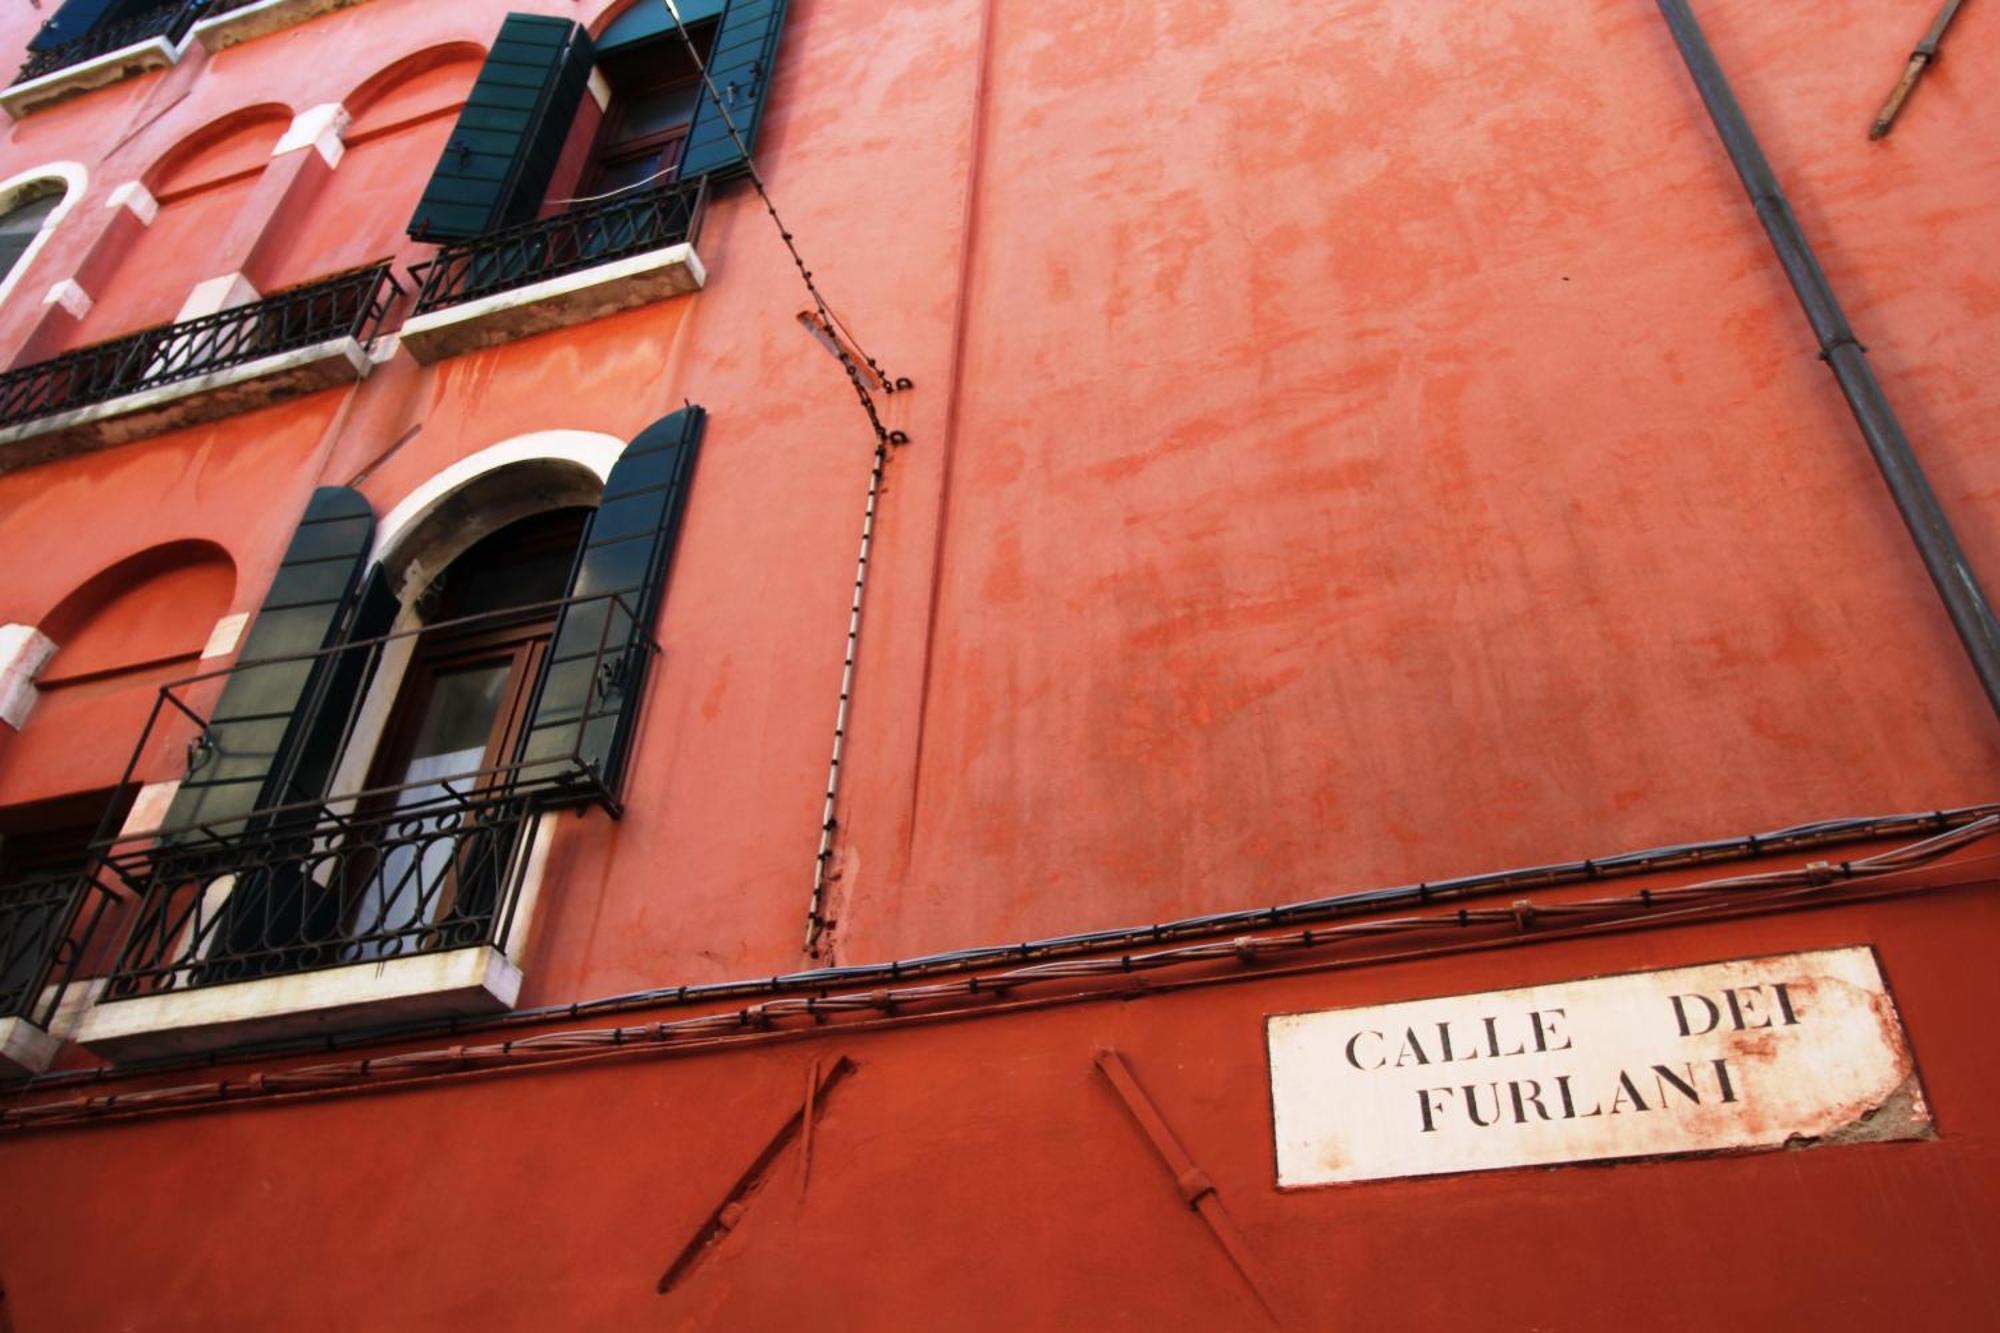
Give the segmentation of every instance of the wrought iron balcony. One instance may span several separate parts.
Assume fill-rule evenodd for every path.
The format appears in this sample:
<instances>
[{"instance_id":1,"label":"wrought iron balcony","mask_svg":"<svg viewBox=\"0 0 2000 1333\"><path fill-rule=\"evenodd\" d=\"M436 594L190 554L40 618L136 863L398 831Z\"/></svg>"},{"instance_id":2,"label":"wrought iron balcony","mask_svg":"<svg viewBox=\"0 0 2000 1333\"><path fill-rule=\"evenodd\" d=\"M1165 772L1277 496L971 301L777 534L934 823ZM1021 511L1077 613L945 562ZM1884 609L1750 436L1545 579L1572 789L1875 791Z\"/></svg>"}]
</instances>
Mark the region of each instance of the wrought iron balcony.
<instances>
[{"instance_id":1,"label":"wrought iron balcony","mask_svg":"<svg viewBox=\"0 0 2000 1333\"><path fill-rule=\"evenodd\" d=\"M23 1019L46 1031L66 990L91 952L112 896L86 871L21 878L0 884L0 1020Z\"/></svg>"},{"instance_id":2,"label":"wrought iron balcony","mask_svg":"<svg viewBox=\"0 0 2000 1333\"><path fill-rule=\"evenodd\" d=\"M565 213L444 246L434 259L410 269L420 288L404 334L404 343L421 361L542 331L699 288L704 276L693 251L707 204L707 179L631 191Z\"/></svg>"},{"instance_id":3,"label":"wrought iron balcony","mask_svg":"<svg viewBox=\"0 0 2000 1333\"><path fill-rule=\"evenodd\" d=\"M210 0L166 0L127 17L97 26L72 40L55 46L32 51L13 82L19 85L156 37L176 44L210 6Z\"/></svg>"},{"instance_id":4,"label":"wrought iron balcony","mask_svg":"<svg viewBox=\"0 0 2000 1333\"><path fill-rule=\"evenodd\" d=\"M99 878L133 901L129 926L82 1039L97 1048L89 1025L121 1002L239 982L486 947L500 950L508 939L539 817L546 808L605 798L597 774L575 752L606 710L600 700L633 678L657 647L629 639L630 609L618 595L601 594L482 614L309 653L248 661L164 685L125 774L130 784L150 757L186 751L190 769L183 791L206 782L211 794L248 781L244 797L190 807L236 814L193 818L113 843L105 853ZM569 751L383 787L260 805L269 789L296 791L312 784L292 771L274 777L265 763L242 779L227 765L232 745L259 745L264 714L213 722L201 703L220 696L227 679L249 673L300 672L315 680L304 728L325 737L343 772L364 772L387 697L397 689L409 639L427 634L491 628L525 617L586 624L590 644L561 658L575 677L592 683L572 721L576 743Z\"/></svg>"},{"instance_id":5,"label":"wrought iron balcony","mask_svg":"<svg viewBox=\"0 0 2000 1333\"><path fill-rule=\"evenodd\" d=\"M0 469L20 460L10 444L56 430L75 431L95 443L112 443L152 430L209 419L337 382L355 380L365 369L365 359L352 347L373 338L402 291L387 263L320 281L194 319L147 329L0 374ZM345 348L347 364L311 374L298 353L332 345L329 357ZM259 380L262 390L190 404L191 396ZM107 420L157 408L155 418L111 428Z\"/></svg>"},{"instance_id":6,"label":"wrought iron balcony","mask_svg":"<svg viewBox=\"0 0 2000 1333\"><path fill-rule=\"evenodd\" d=\"M114 856L109 868L137 897L139 905L102 997L105 1001L504 943L536 827L533 797L449 790L417 805L398 805L371 815L297 812L219 846L157 848Z\"/></svg>"},{"instance_id":7,"label":"wrought iron balcony","mask_svg":"<svg viewBox=\"0 0 2000 1333\"><path fill-rule=\"evenodd\" d=\"M706 195L706 178L688 184L672 184L621 194L617 198L443 247L434 260L411 268L420 285L414 315L523 287L630 256L696 240Z\"/></svg>"}]
</instances>

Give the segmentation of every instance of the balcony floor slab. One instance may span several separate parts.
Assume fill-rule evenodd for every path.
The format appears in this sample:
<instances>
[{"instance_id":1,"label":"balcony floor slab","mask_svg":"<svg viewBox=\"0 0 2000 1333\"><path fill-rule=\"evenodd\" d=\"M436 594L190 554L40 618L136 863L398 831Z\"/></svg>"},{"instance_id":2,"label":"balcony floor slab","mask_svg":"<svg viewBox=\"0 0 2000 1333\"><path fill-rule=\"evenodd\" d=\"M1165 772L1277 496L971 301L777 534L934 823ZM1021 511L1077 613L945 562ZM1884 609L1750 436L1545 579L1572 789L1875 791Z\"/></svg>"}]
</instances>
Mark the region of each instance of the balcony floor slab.
<instances>
[{"instance_id":1,"label":"balcony floor slab","mask_svg":"<svg viewBox=\"0 0 2000 1333\"><path fill-rule=\"evenodd\" d=\"M175 64L184 48L157 36L1 89L0 106L16 119L140 73Z\"/></svg>"},{"instance_id":2,"label":"balcony floor slab","mask_svg":"<svg viewBox=\"0 0 2000 1333\"><path fill-rule=\"evenodd\" d=\"M495 1013L511 1008L519 994L521 971L496 948L477 946L191 989L97 1002L84 1017L75 1039L92 1052L113 1062L205 1052L240 1043L283 1040L422 1019Z\"/></svg>"},{"instance_id":3,"label":"balcony floor slab","mask_svg":"<svg viewBox=\"0 0 2000 1333\"><path fill-rule=\"evenodd\" d=\"M420 363L431 363L448 357L580 323L700 289L705 283L705 268L691 244L680 243L410 317L401 328L401 342Z\"/></svg>"},{"instance_id":4,"label":"balcony floor slab","mask_svg":"<svg viewBox=\"0 0 2000 1333\"><path fill-rule=\"evenodd\" d=\"M0 430L0 472L42 463L241 413L363 378L372 366L367 349L358 339L343 337L244 363L65 412L27 420Z\"/></svg>"}]
</instances>

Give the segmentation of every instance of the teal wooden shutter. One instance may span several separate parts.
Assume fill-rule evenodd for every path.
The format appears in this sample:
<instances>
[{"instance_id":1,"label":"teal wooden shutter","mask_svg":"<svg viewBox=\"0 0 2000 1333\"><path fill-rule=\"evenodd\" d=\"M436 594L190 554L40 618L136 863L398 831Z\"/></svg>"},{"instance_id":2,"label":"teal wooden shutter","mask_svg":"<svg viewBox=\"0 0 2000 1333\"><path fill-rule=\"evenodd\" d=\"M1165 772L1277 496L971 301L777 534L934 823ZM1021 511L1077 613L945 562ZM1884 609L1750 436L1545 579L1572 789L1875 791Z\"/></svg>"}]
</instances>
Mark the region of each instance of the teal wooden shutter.
<instances>
[{"instance_id":1,"label":"teal wooden shutter","mask_svg":"<svg viewBox=\"0 0 2000 1333\"><path fill-rule=\"evenodd\" d=\"M164 823L169 832L196 825L224 838L247 831L253 812L295 800L318 798L333 756L313 753L314 718L322 715L329 687L342 675L341 654L253 665L261 660L316 653L341 641L356 617L362 575L374 537L374 515L364 496L347 487L322 487L315 491L239 653L243 665L230 674L209 717L207 730ZM209 841L197 828L178 839L191 845Z\"/></svg>"},{"instance_id":2,"label":"teal wooden shutter","mask_svg":"<svg viewBox=\"0 0 2000 1333\"><path fill-rule=\"evenodd\" d=\"M575 786L578 799L594 798L598 786L615 801L621 790L633 731L650 660L653 630L706 416L702 409L691 405L647 427L627 447L607 478L602 501L584 536L570 584L571 598L595 598L566 605L554 632L520 751L522 782L557 780L586 769L596 780Z\"/></svg>"},{"instance_id":3,"label":"teal wooden shutter","mask_svg":"<svg viewBox=\"0 0 2000 1333\"><path fill-rule=\"evenodd\" d=\"M42 26L26 46L33 51L42 51L58 47L86 34L101 22L108 22L119 17L118 11L129 0L67 0Z\"/></svg>"},{"instance_id":4,"label":"teal wooden shutter","mask_svg":"<svg viewBox=\"0 0 2000 1333\"><path fill-rule=\"evenodd\" d=\"M409 225L409 235L424 241L466 240L533 217L550 182L560 152L584 93L594 58L591 41L582 28L569 20L524 14L507 15Z\"/></svg>"},{"instance_id":5,"label":"teal wooden shutter","mask_svg":"<svg viewBox=\"0 0 2000 1333\"><path fill-rule=\"evenodd\" d=\"M787 5L785 0L731 0L724 12L707 62L714 98L705 89L691 123L680 167L681 180L706 175L725 177L745 171L746 163L715 103L718 96L748 151L754 151L768 94Z\"/></svg>"}]
</instances>

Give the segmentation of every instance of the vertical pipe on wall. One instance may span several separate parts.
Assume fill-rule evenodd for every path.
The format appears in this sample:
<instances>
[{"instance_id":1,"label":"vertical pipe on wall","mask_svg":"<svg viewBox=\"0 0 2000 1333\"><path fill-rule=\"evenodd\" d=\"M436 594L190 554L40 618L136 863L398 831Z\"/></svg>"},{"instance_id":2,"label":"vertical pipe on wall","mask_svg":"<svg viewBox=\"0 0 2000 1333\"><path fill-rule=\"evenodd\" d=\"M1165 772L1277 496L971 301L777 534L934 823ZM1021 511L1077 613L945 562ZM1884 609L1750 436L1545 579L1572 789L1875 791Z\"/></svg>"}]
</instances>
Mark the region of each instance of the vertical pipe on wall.
<instances>
[{"instance_id":1,"label":"vertical pipe on wall","mask_svg":"<svg viewBox=\"0 0 2000 1333\"><path fill-rule=\"evenodd\" d=\"M1687 0L1656 1L1819 343L1821 355L1834 374L1994 710L2000 717L2000 623L1937 499L1778 182Z\"/></svg>"}]
</instances>

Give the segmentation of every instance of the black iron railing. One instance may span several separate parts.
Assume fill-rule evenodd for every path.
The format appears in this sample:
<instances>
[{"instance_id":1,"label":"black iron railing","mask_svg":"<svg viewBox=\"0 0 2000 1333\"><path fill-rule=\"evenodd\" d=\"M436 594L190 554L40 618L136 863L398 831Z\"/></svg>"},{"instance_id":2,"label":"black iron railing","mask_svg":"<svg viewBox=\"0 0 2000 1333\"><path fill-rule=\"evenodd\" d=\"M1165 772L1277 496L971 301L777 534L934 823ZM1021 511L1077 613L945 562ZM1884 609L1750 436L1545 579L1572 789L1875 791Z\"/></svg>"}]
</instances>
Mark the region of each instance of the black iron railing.
<instances>
[{"instance_id":1,"label":"black iron railing","mask_svg":"<svg viewBox=\"0 0 2000 1333\"><path fill-rule=\"evenodd\" d=\"M88 406L314 344L345 337L372 338L403 290L386 262L187 321L152 328L0 374L0 427Z\"/></svg>"},{"instance_id":2,"label":"black iron railing","mask_svg":"<svg viewBox=\"0 0 2000 1333\"><path fill-rule=\"evenodd\" d=\"M545 219L519 225L443 247L435 258L410 270L420 284L414 315L492 295L634 255L697 239L707 197L707 179L620 193L614 198Z\"/></svg>"},{"instance_id":3,"label":"black iron railing","mask_svg":"<svg viewBox=\"0 0 2000 1333\"><path fill-rule=\"evenodd\" d=\"M106 1000L505 943L536 827L537 812L531 796L448 791L368 815L323 810L315 818L288 817L218 848L158 848L113 856L107 867L137 895L139 904L104 991Z\"/></svg>"},{"instance_id":4,"label":"black iron railing","mask_svg":"<svg viewBox=\"0 0 2000 1333\"><path fill-rule=\"evenodd\" d=\"M210 6L210 0L168 0L127 17L100 25L60 45L32 51L14 81L17 85L159 36L177 43Z\"/></svg>"},{"instance_id":5,"label":"black iron railing","mask_svg":"<svg viewBox=\"0 0 2000 1333\"><path fill-rule=\"evenodd\" d=\"M89 873L82 870L17 879L0 884L0 1018L24 1018L46 1030L65 991L89 955L113 896Z\"/></svg>"},{"instance_id":6,"label":"black iron railing","mask_svg":"<svg viewBox=\"0 0 2000 1333\"><path fill-rule=\"evenodd\" d=\"M109 1000L506 941L538 817L543 810L611 797L579 749L595 722L616 708L592 691L576 713L572 751L397 784L273 802L270 789L304 796L292 775L259 771L245 800L223 805L251 813L178 824L104 845L100 879L136 902L104 996ZM416 636L582 614L601 626L594 651L575 655L608 698L658 649L650 640L631 640L631 609L616 594L599 594L473 616L305 654L248 661L164 685L126 771L133 783L148 759L168 752L188 755L187 787L196 785L231 745L228 723L208 721L201 701L215 699L228 677L311 663L320 686L302 706L322 732L332 728L349 771L366 770L364 718L384 715L377 692L397 689L396 673L382 669L392 649Z\"/></svg>"}]
</instances>

